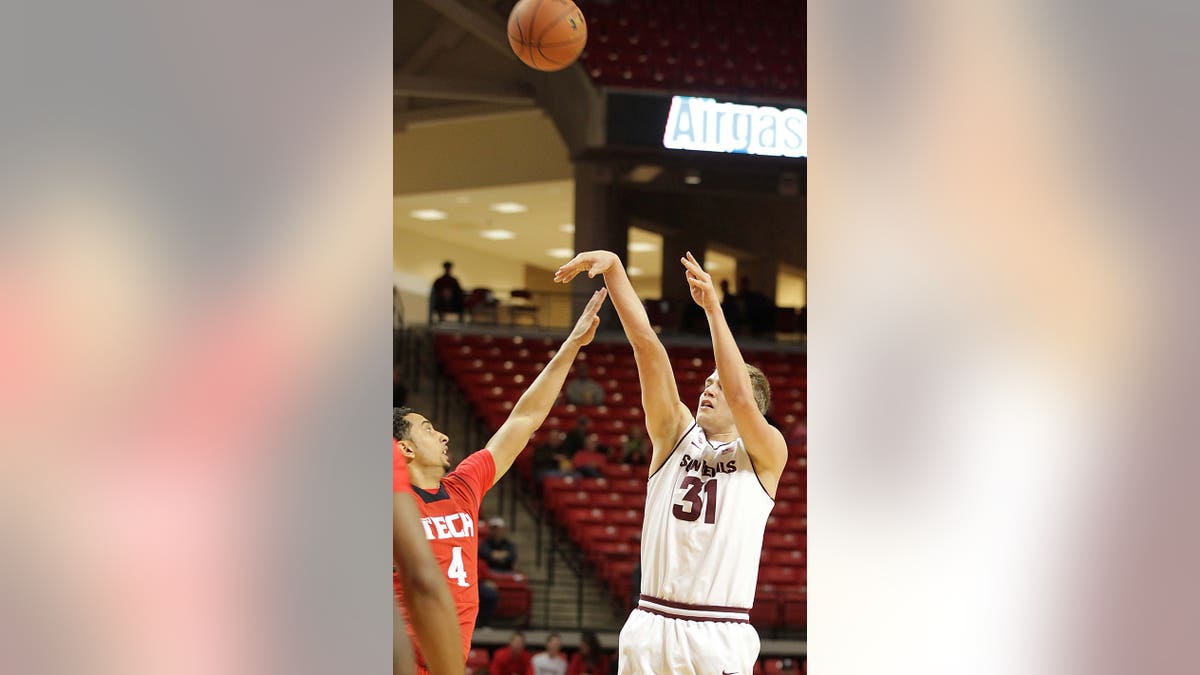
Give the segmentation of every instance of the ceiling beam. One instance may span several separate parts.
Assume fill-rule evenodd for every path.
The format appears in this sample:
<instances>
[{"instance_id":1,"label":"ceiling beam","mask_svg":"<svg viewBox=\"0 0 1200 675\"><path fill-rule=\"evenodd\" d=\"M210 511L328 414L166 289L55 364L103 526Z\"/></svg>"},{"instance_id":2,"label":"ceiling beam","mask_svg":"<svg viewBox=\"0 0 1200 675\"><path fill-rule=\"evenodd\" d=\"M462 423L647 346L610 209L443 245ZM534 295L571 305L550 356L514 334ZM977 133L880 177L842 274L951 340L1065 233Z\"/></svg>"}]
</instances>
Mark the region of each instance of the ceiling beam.
<instances>
[{"instance_id":1,"label":"ceiling beam","mask_svg":"<svg viewBox=\"0 0 1200 675\"><path fill-rule=\"evenodd\" d=\"M512 59L516 57L507 41L505 22L500 16L489 10L480 11L459 0L421 0L426 4L477 37L491 47Z\"/></svg>"},{"instance_id":2,"label":"ceiling beam","mask_svg":"<svg viewBox=\"0 0 1200 675\"><path fill-rule=\"evenodd\" d=\"M452 22L443 19L434 31L432 31L422 43L397 70L396 73L409 75L424 72L439 55L455 46L465 35L464 29Z\"/></svg>"},{"instance_id":3,"label":"ceiling beam","mask_svg":"<svg viewBox=\"0 0 1200 675\"><path fill-rule=\"evenodd\" d=\"M416 109L395 113L394 120L396 130L403 130L410 127L473 119L486 118L525 112L532 110L530 106L496 103L465 103L465 104Z\"/></svg>"},{"instance_id":4,"label":"ceiling beam","mask_svg":"<svg viewBox=\"0 0 1200 675\"><path fill-rule=\"evenodd\" d=\"M413 75L422 73L432 64L435 59L458 44L466 35L465 31L456 24L443 18L439 23L437 29L431 32L424 41L397 70L395 74ZM412 99L407 97L397 97L394 101L394 109L401 111L409 109Z\"/></svg>"},{"instance_id":5,"label":"ceiling beam","mask_svg":"<svg viewBox=\"0 0 1200 675\"><path fill-rule=\"evenodd\" d=\"M448 78L398 74L393 77L394 96L399 97L409 96L445 100L457 100L524 105L533 105L535 101L532 89L522 82L498 82L486 80L464 80Z\"/></svg>"}]
</instances>

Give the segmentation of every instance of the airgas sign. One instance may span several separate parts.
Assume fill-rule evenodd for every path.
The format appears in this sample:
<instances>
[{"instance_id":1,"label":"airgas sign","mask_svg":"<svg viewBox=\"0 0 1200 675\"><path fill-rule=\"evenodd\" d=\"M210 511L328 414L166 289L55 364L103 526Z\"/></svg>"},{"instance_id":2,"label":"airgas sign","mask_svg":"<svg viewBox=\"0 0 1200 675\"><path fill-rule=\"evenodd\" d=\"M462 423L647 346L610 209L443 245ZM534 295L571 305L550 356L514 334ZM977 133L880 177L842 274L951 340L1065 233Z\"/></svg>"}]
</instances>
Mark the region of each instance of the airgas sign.
<instances>
[{"instance_id":1,"label":"airgas sign","mask_svg":"<svg viewBox=\"0 0 1200 675\"><path fill-rule=\"evenodd\" d=\"M772 107L720 102L710 98L673 96L663 139L663 146L672 149L793 157L807 157L807 116L804 110L796 108L779 109Z\"/></svg>"}]
</instances>

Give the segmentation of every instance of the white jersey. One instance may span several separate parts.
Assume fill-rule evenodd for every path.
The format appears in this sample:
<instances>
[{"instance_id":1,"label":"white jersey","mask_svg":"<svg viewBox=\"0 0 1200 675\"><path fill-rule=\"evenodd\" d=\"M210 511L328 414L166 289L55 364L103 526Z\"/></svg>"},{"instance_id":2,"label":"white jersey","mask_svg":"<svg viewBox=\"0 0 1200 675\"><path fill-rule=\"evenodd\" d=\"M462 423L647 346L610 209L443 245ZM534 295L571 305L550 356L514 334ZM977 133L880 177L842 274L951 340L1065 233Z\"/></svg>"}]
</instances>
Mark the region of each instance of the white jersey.
<instances>
[{"instance_id":1,"label":"white jersey","mask_svg":"<svg viewBox=\"0 0 1200 675\"><path fill-rule=\"evenodd\" d=\"M775 502L764 489L741 438L725 443L711 444L695 421L660 468L649 478L641 544L641 607L657 610L664 615L723 616L727 609L742 609L735 616L740 620L753 605L765 526ZM707 612L684 609L682 605L709 607Z\"/></svg>"}]
</instances>

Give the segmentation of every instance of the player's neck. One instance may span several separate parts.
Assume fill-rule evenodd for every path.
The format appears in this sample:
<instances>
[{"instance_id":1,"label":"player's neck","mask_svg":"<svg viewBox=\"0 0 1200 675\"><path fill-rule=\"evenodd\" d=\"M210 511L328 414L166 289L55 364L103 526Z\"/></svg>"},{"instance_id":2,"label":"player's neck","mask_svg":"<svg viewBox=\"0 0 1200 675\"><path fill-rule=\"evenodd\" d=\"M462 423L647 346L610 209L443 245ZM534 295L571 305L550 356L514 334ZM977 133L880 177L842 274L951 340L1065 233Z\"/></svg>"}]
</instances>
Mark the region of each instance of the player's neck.
<instances>
[{"instance_id":1,"label":"player's neck","mask_svg":"<svg viewBox=\"0 0 1200 675\"><path fill-rule=\"evenodd\" d=\"M708 441L719 443L723 443L735 440L738 436L736 427L732 427L726 430L714 430L710 431L704 428L705 437Z\"/></svg>"},{"instance_id":2,"label":"player's neck","mask_svg":"<svg viewBox=\"0 0 1200 675\"><path fill-rule=\"evenodd\" d=\"M437 491L440 487L440 479L444 475L444 471L432 471L426 468L418 466L410 463L409 468L410 483L414 486L427 491Z\"/></svg>"}]
</instances>

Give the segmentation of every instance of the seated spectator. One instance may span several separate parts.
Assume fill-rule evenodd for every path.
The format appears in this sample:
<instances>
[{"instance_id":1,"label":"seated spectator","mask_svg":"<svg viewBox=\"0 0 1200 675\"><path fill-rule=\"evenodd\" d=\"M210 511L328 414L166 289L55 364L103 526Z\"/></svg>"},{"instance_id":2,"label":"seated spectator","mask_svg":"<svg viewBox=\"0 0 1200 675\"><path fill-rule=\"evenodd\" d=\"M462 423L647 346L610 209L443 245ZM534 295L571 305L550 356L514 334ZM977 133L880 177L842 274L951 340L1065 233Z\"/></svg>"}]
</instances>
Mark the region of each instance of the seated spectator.
<instances>
[{"instance_id":1,"label":"seated spectator","mask_svg":"<svg viewBox=\"0 0 1200 675\"><path fill-rule=\"evenodd\" d=\"M586 631L581 636L580 650L571 658L566 675L608 675L610 671L610 658L600 650L599 642L594 632Z\"/></svg>"},{"instance_id":2,"label":"seated spectator","mask_svg":"<svg viewBox=\"0 0 1200 675\"><path fill-rule=\"evenodd\" d=\"M568 458L584 446L591 424L590 419L585 415L580 415L577 419L576 426L568 431L561 447L561 453Z\"/></svg>"},{"instance_id":3,"label":"seated spectator","mask_svg":"<svg viewBox=\"0 0 1200 675\"><path fill-rule=\"evenodd\" d=\"M546 649L532 658L533 675L566 675L568 664L566 656L561 650L561 637L556 633L551 633L546 639Z\"/></svg>"},{"instance_id":4,"label":"seated spectator","mask_svg":"<svg viewBox=\"0 0 1200 675\"><path fill-rule=\"evenodd\" d=\"M605 393L600 384L589 376L588 366L584 363L580 363L575 367L576 377L568 382L565 387L566 400L571 404L587 406L598 406L604 404Z\"/></svg>"},{"instance_id":5,"label":"seated spectator","mask_svg":"<svg viewBox=\"0 0 1200 675\"><path fill-rule=\"evenodd\" d=\"M722 295L721 306L723 313L732 332L736 334L741 330L742 326L744 313L741 299L732 293L730 289L730 285L728 279L723 279L720 283L720 287Z\"/></svg>"},{"instance_id":6,"label":"seated spectator","mask_svg":"<svg viewBox=\"0 0 1200 675\"><path fill-rule=\"evenodd\" d=\"M498 585L492 580L492 574L486 562L481 555L477 561L477 569L479 596L480 600L479 610L475 624L476 628L489 626L498 606L500 593Z\"/></svg>"},{"instance_id":7,"label":"seated spectator","mask_svg":"<svg viewBox=\"0 0 1200 675\"><path fill-rule=\"evenodd\" d=\"M490 668L490 675L527 675L532 672L532 662L531 655L525 649L525 641L523 633L515 631L508 645L497 650L493 655Z\"/></svg>"},{"instance_id":8,"label":"seated spectator","mask_svg":"<svg viewBox=\"0 0 1200 675\"><path fill-rule=\"evenodd\" d=\"M650 462L650 454L644 428L640 425L635 425L630 431L629 435L621 449L621 462L638 466L648 466Z\"/></svg>"},{"instance_id":9,"label":"seated spectator","mask_svg":"<svg viewBox=\"0 0 1200 675\"><path fill-rule=\"evenodd\" d=\"M584 447L574 453L571 458L571 464L575 474L584 477L593 478L602 476L603 468L607 462L607 449L599 444L599 436L593 433L587 436Z\"/></svg>"},{"instance_id":10,"label":"seated spectator","mask_svg":"<svg viewBox=\"0 0 1200 675\"><path fill-rule=\"evenodd\" d=\"M774 315L774 303L765 295L751 288L749 277L743 276L740 280L738 298L741 300L752 335L759 336L769 332L773 329Z\"/></svg>"},{"instance_id":11,"label":"seated spectator","mask_svg":"<svg viewBox=\"0 0 1200 675\"><path fill-rule=\"evenodd\" d=\"M432 305L430 314L436 314L439 322L444 321L446 313L457 313L461 323L463 317L465 293L457 279L451 274L452 262L446 260L443 264L444 274L433 282L431 297Z\"/></svg>"},{"instance_id":12,"label":"seated spectator","mask_svg":"<svg viewBox=\"0 0 1200 675\"><path fill-rule=\"evenodd\" d=\"M533 470L535 478L538 483L547 475L560 473L564 464L569 462L567 456L563 454L562 449L566 434L560 430L550 430L546 441L535 447L534 452Z\"/></svg>"},{"instance_id":13,"label":"seated spectator","mask_svg":"<svg viewBox=\"0 0 1200 675\"><path fill-rule=\"evenodd\" d=\"M488 537L481 542L479 548L479 558L485 561L492 570L510 572L514 570L517 553L516 544L506 539L506 523L502 517L494 517L488 521L489 529Z\"/></svg>"}]
</instances>

